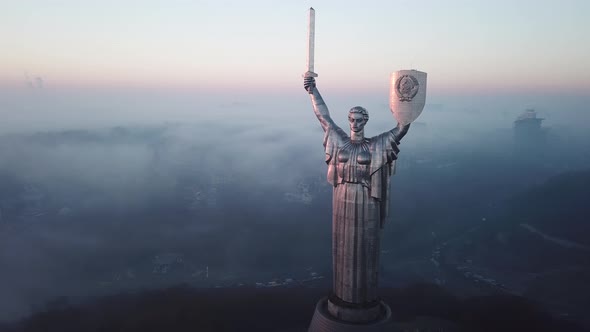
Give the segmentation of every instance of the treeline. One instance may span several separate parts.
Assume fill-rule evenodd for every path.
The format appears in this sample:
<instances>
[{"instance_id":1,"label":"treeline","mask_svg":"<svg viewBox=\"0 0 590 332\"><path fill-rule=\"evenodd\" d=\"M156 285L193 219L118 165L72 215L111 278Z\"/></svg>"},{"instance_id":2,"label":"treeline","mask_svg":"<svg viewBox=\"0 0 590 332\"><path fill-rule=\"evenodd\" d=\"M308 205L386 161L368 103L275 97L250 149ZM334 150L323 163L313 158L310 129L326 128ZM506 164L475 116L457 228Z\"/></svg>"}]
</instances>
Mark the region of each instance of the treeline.
<instances>
[{"instance_id":1,"label":"treeline","mask_svg":"<svg viewBox=\"0 0 590 332\"><path fill-rule=\"evenodd\" d=\"M590 235L590 207L587 203L587 199L590 195L590 170L569 172L553 177L544 183L534 187L516 196L509 202L510 208L507 219L513 222L530 224L542 231L556 237L561 238L581 244L590 246L589 233Z\"/></svg>"}]
</instances>

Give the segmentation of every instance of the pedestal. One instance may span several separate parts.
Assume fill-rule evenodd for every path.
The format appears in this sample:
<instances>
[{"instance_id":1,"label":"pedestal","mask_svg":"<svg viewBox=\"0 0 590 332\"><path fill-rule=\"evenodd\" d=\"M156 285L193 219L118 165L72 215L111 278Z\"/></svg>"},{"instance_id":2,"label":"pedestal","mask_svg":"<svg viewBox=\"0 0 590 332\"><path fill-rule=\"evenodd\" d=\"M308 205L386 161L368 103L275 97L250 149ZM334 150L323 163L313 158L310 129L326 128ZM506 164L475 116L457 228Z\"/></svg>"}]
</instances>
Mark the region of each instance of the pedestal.
<instances>
[{"instance_id":1,"label":"pedestal","mask_svg":"<svg viewBox=\"0 0 590 332\"><path fill-rule=\"evenodd\" d=\"M331 316L339 320L351 323L366 323L378 320L383 314L383 310L382 301L378 300L371 303L359 304L355 304L346 302L334 295L328 297L327 309Z\"/></svg>"},{"instance_id":2,"label":"pedestal","mask_svg":"<svg viewBox=\"0 0 590 332\"><path fill-rule=\"evenodd\" d=\"M317 303L315 310L308 332L370 332L393 331L392 317L391 310L383 301L380 301L379 306L379 313L377 318L373 321L362 323L353 323L344 321L337 318L330 314L330 311L342 312L343 309L349 315L348 308L339 307L337 304L330 302L326 296ZM331 310L327 310L329 305Z\"/></svg>"}]
</instances>

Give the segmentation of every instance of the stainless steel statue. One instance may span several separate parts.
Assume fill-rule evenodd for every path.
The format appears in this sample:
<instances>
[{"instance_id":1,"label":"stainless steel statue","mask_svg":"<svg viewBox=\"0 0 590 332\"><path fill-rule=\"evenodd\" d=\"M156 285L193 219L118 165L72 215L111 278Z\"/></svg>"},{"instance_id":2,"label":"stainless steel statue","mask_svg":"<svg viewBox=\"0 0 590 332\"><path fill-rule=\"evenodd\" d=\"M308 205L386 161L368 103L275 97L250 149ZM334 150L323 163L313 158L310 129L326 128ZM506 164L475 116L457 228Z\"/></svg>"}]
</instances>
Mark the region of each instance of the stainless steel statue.
<instances>
[{"instance_id":1,"label":"stainless steel statue","mask_svg":"<svg viewBox=\"0 0 590 332\"><path fill-rule=\"evenodd\" d=\"M355 331L359 323L368 324L381 320L389 308L379 300L377 292L379 273L379 259L382 228L388 216L390 178L395 173L395 164L399 151L398 145L408 131L411 122L415 120L424 107L426 88L426 73L411 70L394 72L391 77L390 108L398 122L396 127L375 137L365 138L364 128L370 118L366 108L358 106L351 108L348 115L350 136L334 122L324 101L317 87L313 70L313 60L314 12L311 8L309 42L308 70L304 75L304 88L310 95L314 111L325 133L323 141L328 168L327 181L333 185L332 240L333 274L333 292L326 301L318 303L310 331L347 330ZM325 322L331 319L339 326L328 328ZM347 323L355 323L348 327ZM317 312L327 309L327 312Z\"/></svg>"}]
</instances>

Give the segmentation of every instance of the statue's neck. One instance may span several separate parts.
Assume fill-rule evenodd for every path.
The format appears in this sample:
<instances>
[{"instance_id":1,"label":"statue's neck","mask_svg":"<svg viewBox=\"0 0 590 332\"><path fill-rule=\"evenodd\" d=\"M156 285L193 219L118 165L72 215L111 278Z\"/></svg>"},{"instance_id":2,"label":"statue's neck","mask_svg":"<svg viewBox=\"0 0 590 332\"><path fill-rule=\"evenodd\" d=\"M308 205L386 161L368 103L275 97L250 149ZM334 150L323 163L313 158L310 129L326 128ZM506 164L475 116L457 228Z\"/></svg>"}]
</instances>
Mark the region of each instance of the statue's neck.
<instances>
[{"instance_id":1,"label":"statue's neck","mask_svg":"<svg viewBox=\"0 0 590 332\"><path fill-rule=\"evenodd\" d=\"M364 138L364 129L358 132L351 131L351 135L350 137L352 141L362 141Z\"/></svg>"}]
</instances>

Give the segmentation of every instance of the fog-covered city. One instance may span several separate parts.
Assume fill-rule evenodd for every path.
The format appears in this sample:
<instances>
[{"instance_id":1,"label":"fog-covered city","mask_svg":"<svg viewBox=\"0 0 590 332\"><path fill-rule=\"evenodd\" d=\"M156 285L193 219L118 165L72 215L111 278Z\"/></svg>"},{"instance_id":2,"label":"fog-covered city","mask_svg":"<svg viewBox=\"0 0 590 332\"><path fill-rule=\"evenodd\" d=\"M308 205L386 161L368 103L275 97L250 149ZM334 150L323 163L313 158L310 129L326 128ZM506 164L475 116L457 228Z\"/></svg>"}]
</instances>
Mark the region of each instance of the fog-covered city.
<instances>
[{"instance_id":1,"label":"fog-covered city","mask_svg":"<svg viewBox=\"0 0 590 332\"><path fill-rule=\"evenodd\" d=\"M369 138L396 128L399 111L389 106L399 89L392 72L414 69L424 74L413 90L426 105L400 143L397 157L384 151L382 163L395 170L385 200L370 194L372 183L345 180L383 211L390 210L377 244L358 259L379 257L370 272L379 283L370 282L372 301L351 301L355 310L370 303L406 331L585 331L590 329L590 207L590 43L587 36L589 3L579 0L555 2L521 1L382 1L351 3L330 0L280 4L270 1L150 1L140 4L113 1L89 2L65 0L48 3L34 0L8 3L0 11L2 50L0 60L0 331L304 331L310 326L315 304L324 295L347 302L336 294L335 203L339 199L327 178L328 158L325 114L315 114L312 75L336 125L349 133L349 109L361 105L371 114L362 135ZM388 143L395 145L397 130Z\"/></svg>"},{"instance_id":2,"label":"fog-covered city","mask_svg":"<svg viewBox=\"0 0 590 332\"><path fill-rule=\"evenodd\" d=\"M13 103L44 127L37 129L25 122L5 128L0 140L0 179L2 294L2 320L12 320L30 314L55 298L66 297L75 302L96 295L187 283L196 287L328 287L330 278L331 188L325 180L321 129L307 103L305 92L287 102L261 97L244 100L224 98L201 109L196 98L185 104L182 115L168 100L146 102L129 94L119 107L113 98L104 105L91 98L66 106L54 100L51 90L25 90ZM541 104L536 115L543 119L539 140L530 141L516 135L515 120L525 112L526 103L476 105L428 104L421 118L413 124L402 145L392 184L391 215L384 231L381 280L384 287L403 287L419 281L438 284L465 296L498 292L534 297L557 315L583 316L587 304L590 244L587 240L587 207L582 201L588 192L590 158L586 125L578 120L585 110L559 102ZM371 118L366 128L370 137L396 125L385 103L366 99ZM337 123L346 126L345 97L324 94ZM97 110L96 120L74 124L66 113L92 108ZM544 202L560 208L559 213L545 210ZM149 121L131 121L145 112ZM577 290L556 286L566 282ZM556 196L534 195L545 190ZM523 213L517 207L529 203Z\"/></svg>"}]
</instances>

